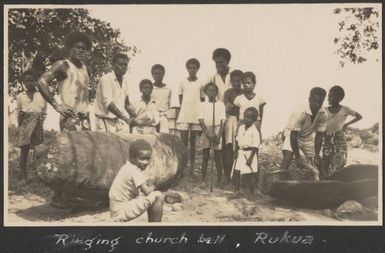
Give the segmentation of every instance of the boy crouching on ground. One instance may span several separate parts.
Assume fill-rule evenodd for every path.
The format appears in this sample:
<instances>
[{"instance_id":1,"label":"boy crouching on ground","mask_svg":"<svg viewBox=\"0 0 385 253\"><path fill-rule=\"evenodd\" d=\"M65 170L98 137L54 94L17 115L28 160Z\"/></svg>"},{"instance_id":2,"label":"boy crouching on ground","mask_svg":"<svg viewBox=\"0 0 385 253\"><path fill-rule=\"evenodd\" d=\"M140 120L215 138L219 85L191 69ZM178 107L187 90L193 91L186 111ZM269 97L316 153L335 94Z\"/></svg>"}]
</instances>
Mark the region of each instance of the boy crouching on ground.
<instances>
[{"instance_id":1,"label":"boy crouching on ground","mask_svg":"<svg viewBox=\"0 0 385 253\"><path fill-rule=\"evenodd\" d=\"M150 144L144 140L136 140L129 146L129 159L125 165L120 170L115 178L109 191L110 207L110 213L112 218L116 221L129 221L138 217L142 214L147 211L149 222L161 222L163 213L164 195L159 191L155 191L155 186L146 184L144 175L144 171L150 162L152 154L152 149ZM140 190L145 195L139 195Z\"/></svg>"}]
</instances>

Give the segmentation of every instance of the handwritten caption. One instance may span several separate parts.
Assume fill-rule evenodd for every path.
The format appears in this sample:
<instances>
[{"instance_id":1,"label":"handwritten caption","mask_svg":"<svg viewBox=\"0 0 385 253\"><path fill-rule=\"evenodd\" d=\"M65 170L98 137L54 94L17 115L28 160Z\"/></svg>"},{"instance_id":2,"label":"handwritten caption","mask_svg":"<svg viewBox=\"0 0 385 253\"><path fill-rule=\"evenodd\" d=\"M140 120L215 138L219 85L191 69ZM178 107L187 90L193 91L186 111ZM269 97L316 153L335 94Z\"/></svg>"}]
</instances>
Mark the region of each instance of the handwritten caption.
<instances>
[{"instance_id":1,"label":"handwritten caption","mask_svg":"<svg viewBox=\"0 0 385 253\"><path fill-rule=\"evenodd\" d=\"M187 232L176 236L164 236L151 232L149 232L141 236L134 238L129 238L130 242L134 239L133 243L137 245L151 245L158 244L181 245L190 243L194 243L204 245L220 245L224 243L228 237L226 234L210 234L200 233L199 236L188 236ZM80 246L85 251L98 247L104 247L107 252L113 252L120 244L124 238L123 236L108 238L101 235L85 237L74 234L55 234L55 245L61 247ZM314 241L314 235L297 235L289 233L289 231L285 231L284 233L278 235L276 234L273 235L266 232L255 232L250 243L264 245L286 244L301 245L311 245ZM241 248L241 242L234 242L234 248Z\"/></svg>"}]
</instances>

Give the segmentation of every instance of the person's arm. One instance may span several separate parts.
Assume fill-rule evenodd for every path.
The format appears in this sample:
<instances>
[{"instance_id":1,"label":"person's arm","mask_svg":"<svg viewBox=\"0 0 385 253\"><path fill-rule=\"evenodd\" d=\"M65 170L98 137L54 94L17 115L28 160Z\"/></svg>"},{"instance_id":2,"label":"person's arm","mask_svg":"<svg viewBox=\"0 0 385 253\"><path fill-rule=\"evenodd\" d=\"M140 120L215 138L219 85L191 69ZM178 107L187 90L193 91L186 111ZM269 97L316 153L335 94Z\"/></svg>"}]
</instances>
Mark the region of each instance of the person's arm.
<instances>
[{"instance_id":1,"label":"person's arm","mask_svg":"<svg viewBox=\"0 0 385 253\"><path fill-rule=\"evenodd\" d=\"M210 133L207 128L206 124L204 123L204 119L199 119L199 122L203 132L209 139L211 141L215 138L217 137L215 135Z\"/></svg>"},{"instance_id":2,"label":"person's arm","mask_svg":"<svg viewBox=\"0 0 385 253\"><path fill-rule=\"evenodd\" d=\"M117 107L115 103L113 101L113 94L112 89L109 83L107 76L104 76L100 79L99 86L101 98L101 103L113 114L120 119L124 121L128 124L130 124L130 121L128 117L123 114Z\"/></svg>"},{"instance_id":3,"label":"person's arm","mask_svg":"<svg viewBox=\"0 0 385 253\"><path fill-rule=\"evenodd\" d=\"M218 141L219 141L219 140L222 136L224 132L225 128L224 126L225 124L225 120L221 120L220 125L220 129L218 135L216 137Z\"/></svg>"},{"instance_id":4,"label":"person's arm","mask_svg":"<svg viewBox=\"0 0 385 253\"><path fill-rule=\"evenodd\" d=\"M199 119L199 123L202 129L203 133L207 136L209 136L209 133L205 123L204 124L204 119Z\"/></svg>"},{"instance_id":5,"label":"person's arm","mask_svg":"<svg viewBox=\"0 0 385 253\"><path fill-rule=\"evenodd\" d=\"M246 164L249 166L251 166L253 159L258 150L258 148L254 147L253 147L250 155L247 159Z\"/></svg>"},{"instance_id":6,"label":"person's arm","mask_svg":"<svg viewBox=\"0 0 385 253\"><path fill-rule=\"evenodd\" d=\"M221 120L220 123L220 127L217 137L216 135L216 140L218 143L221 137L222 137L225 130L226 111L225 105L221 102L218 102L218 109L216 117Z\"/></svg>"},{"instance_id":7,"label":"person's arm","mask_svg":"<svg viewBox=\"0 0 385 253\"><path fill-rule=\"evenodd\" d=\"M259 114L260 124L262 124L263 117L264 111L264 106L267 104L265 103L264 103L260 105L259 108Z\"/></svg>"},{"instance_id":8,"label":"person's arm","mask_svg":"<svg viewBox=\"0 0 385 253\"><path fill-rule=\"evenodd\" d=\"M183 96L184 95L179 95L179 102L180 106L182 106ZM180 110L180 108L176 108L176 119L178 119Z\"/></svg>"},{"instance_id":9,"label":"person's arm","mask_svg":"<svg viewBox=\"0 0 385 253\"><path fill-rule=\"evenodd\" d=\"M290 133L290 142L292 150L296 160L297 164L299 167L303 167L304 162L300 155L299 151L298 138L298 133L300 132L293 130L291 130Z\"/></svg>"},{"instance_id":10,"label":"person's arm","mask_svg":"<svg viewBox=\"0 0 385 253\"><path fill-rule=\"evenodd\" d=\"M130 97L126 96L125 103L125 109L130 116L131 117L135 118L133 117L135 117L135 111L131 103L130 102L129 98Z\"/></svg>"},{"instance_id":11,"label":"person's arm","mask_svg":"<svg viewBox=\"0 0 385 253\"><path fill-rule=\"evenodd\" d=\"M223 101L225 105L227 111L227 107L232 105L229 104L229 102L228 91L225 91L224 96L224 101Z\"/></svg>"},{"instance_id":12,"label":"person's arm","mask_svg":"<svg viewBox=\"0 0 385 253\"><path fill-rule=\"evenodd\" d=\"M51 105L52 105L55 110L61 114L66 117L76 117L76 113L69 107L63 104L59 104L55 101L54 96L51 92L49 86L54 79L61 80L66 78L66 72L69 67L65 61L59 61L55 62L49 70L42 74L37 83L37 87L44 99Z\"/></svg>"},{"instance_id":13,"label":"person's arm","mask_svg":"<svg viewBox=\"0 0 385 253\"><path fill-rule=\"evenodd\" d=\"M354 116L355 118L348 122L343 125L343 131L346 131L347 127L352 124L362 119L362 115L356 112Z\"/></svg>"},{"instance_id":14,"label":"person's arm","mask_svg":"<svg viewBox=\"0 0 385 253\"><path fill-rule=\"evenodd\" d=\"M320 157L320 153L324 137L325 132L321 132L317 131L315 137L315 156L319 158Z\"/></svg>"},{"instance_id":15,"label":"person's arm","mask_svg":"<svg viewBox=\"0 0 385 253\"><path fill-rule=\"evenodd\" d=\"M22 106L21 103L21 94L19 94L16 99L17 103L17 120L19 128L21 124L23 118L24 112L21 111Z\"/></svg>"},{"instance_id":16,"label":"person's arm","mask_svg":"<svg viewBox=\"0 0 385 253\"><path fill-rule=\"evenodd\" d=\"M128 124L131 124L132 120L131 118L131 120L120 111L117 107L114 102L110 102L108 106L108 110L114 114L116 116L124 121Z\"/></svg>"},{"instance_id":17,"label":"person's arm","mask_svg":"<svg viewBox=\"0 0 385 253\"><path fill-rule=\"evenodd\" d=\"M322 145L325 135L326 129L326 125L327 117L326 112L319 115L319 121L316 132L315 139L315 155L316 161L314 162L318 163L320 160L320 153Z\"/></svg>"},{"instance_id":18,"label":"person's arm","mask_svg":"<svg viewBox=\"0 0 385 253\"><path fill-rule=\"evenodd\" d=\"M153 111L153 119L154 125L159 125L160 123L160 117L159 110L156 104L154 102Z\"/></svg>"},{"instance_id":19,"label":"person's arm","mask_svg":"<svg viewBox=\"0 0 385 253\"><path fill-rule=\"evenodd\" d=\"M168 106L167 110L168 110L172 107L171 106L172 93L171 89L167 89L169 90L168 95Z\"/></svg>"},{"instance_id":20,"label":"person's arm","mask_svg":"<svg viewBox=\"0 0 385 253\"><path fill-rule=\"evenodd\" d=\"M154 185L150 185L146 183L143 184L139 186L141 187L139 187L142 192L147 196L152 192L156 190L156 187Z\"/></svg>"}]
</instances>

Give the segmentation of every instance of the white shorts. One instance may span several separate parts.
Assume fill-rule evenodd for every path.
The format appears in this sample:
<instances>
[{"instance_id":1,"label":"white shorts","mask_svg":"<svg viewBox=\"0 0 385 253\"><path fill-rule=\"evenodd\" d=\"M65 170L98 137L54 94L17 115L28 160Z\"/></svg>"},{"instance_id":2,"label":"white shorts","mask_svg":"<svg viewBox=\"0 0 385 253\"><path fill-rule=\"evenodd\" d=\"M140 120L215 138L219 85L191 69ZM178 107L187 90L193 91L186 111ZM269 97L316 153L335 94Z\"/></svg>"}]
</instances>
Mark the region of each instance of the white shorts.
<instances>
[{"instance_id":1,"label":"white shorts","mask_svg":"<svg viewBox=\"0 0 385 253\"><path fill-rule=\"evenodd\" d=\"M258 154L256 153L253 158L251 166L248 166L247 163L247 159L249 158L252 151L250 150L248 151L240 149L238 151L238 156L233 165L233 169L231 173L231 178L233 175L234 170L240 171L240 174L247 174L254 173L258 172Z\"/></svg>"},{"instance_id":2,"label":"white shorts","mask_svg":"<svg viewBox=\"0 0 385 253\"><path fill-rule=\"evenodd\" d=\"M129 221L134 219L138 217L148 210L155 202L157 198L162 198L163 194L159 191L153 191L147 196L141 195L136 198L129 201L117 201L113 199L110 199L110 214L114 221Z\"/></svg>"},{"instance_id":3,"label":"white shorts","mask_svg":"<svg viewBox=\"0 0 385 253\"><path fill-rule=\"evenodd\" d=\"M118 132L124 130L129 130L127 126L122 120L118 119L111 120L106 118L101 118L96 116L95 119L95 123L96 131L100 131L113 133Z\"/></svg>"},{"instance_id":4,"label":"white shorts","mask_svg":"<svg viewBox=\"0 0 385 253\"><path fill-rule=\"evenodd\" d=\"M314 158L315 156L315 151L314 140L313 136L308 136L310 137L304 138L298 137L298 144L300 151L302 151L306 158ZM290 139L290 135L286 136L283 144L282 150L285 150L293 152L291 146Z\"/></svg>"},{"instance_id":5,"label":"white shorts","mask_svg":"<svg viewBox=\"0 0 385 253\"><path fill-rule=\"evenodd\" d=\"M201 137L200 138L200 145L202 149L212 148L215 150L222 150L222 137L220 138L218 143L212 144L211 145L209 138L204 134L206 133L202 133ZM212 126L210 127L211 126L207 127L207 128L210 133L214 133L214 130ZM220 129L220 126L215 126L215 134L218 134Z\"/></svg>"}]
</instances>

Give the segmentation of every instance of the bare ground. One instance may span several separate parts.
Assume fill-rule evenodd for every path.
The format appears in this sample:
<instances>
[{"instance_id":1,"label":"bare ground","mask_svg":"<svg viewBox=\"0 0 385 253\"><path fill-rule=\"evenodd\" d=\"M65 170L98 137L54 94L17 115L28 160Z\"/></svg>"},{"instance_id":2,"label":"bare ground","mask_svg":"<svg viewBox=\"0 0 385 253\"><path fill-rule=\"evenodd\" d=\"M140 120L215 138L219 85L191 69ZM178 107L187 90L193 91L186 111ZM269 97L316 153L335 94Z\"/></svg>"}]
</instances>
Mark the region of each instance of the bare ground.
<instances>
[{"instance_id":1,"label":"bare ground","mask_svg":"<svg viewBox=\"0 0 385 253\"><path fill-rule=\"evenodd\" d=\"M257 225L261 222L272 222L276 221L289 222L321 222L364 221L375 221L378 217L378 200L377 195L362 202L364 208L364 212L352 215L339 215L333 210L316 210L300 209L273 199L266 195L258 194L253 201L246 198L235 198L231 186L227 186L223 189L213 188L213 192L210 192L210 185L203 185L200 181L201 152L198 145L196 172L195 178L187 175L180 180L177 186L172 187L169 191L179 192L183 199L181 204L165 204L163 222L186 224L213 222L223 222L227 223L240 222L245 222ZM50 206L49 202L53 191L41 183L32 169L28 171L30 180L28 184L18 182L18 168L19 150L9 142L8 191L8 210L6 220L7 224L14 225L44 223L48 225L54 223L61 225L77 223L82 224L100 224L111 222L107 208L95 210L58 209ZM269 140L262 145L260 159L262 169L276 169L281 159L279 141ZM379 164L380 154L364 149L350 148L348 154L348 164ZM136 223L147 222L146 214L133 221Z\"/></svg>"}]
</instances>

